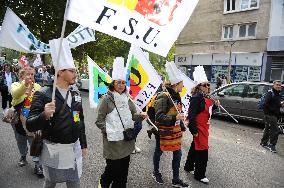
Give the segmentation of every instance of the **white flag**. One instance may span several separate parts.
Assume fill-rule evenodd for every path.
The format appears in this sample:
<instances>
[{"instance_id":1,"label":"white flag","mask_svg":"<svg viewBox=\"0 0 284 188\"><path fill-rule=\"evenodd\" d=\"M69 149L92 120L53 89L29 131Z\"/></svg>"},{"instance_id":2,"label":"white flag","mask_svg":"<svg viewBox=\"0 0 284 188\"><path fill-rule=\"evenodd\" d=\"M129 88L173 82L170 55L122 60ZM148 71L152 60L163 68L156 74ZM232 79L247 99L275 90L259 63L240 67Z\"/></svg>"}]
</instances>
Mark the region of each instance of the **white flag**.
<instances>
[{"instance_id":1,"label":"white flag","mask_svg":"<svg viewBox=\"0 0 284 188\"><path fill-rule=\"evenodd\" d=\"M190 103L191 93L192 88L195 86L194 81L192 80L183 73L181 73L182 75L184 87L183 86L182 92L180 92L181 99L182 103L182 110L184 114L187 114L188 112L189 107Z\"/></svg>"},{"instance_id":2,"label":"white flag","mask_svg":"<svg viewBox=\"0 0 284 188\"><path fill-rule=\"evenodd\" d=\"M134 47L136 46L132 45L129 52L127 64L126 66L127 70L127 75L126 79L130 94L133 98L136 104L142 109L145 107L150 100L155 94L157 90L161 83L161 80L156 71L148 60L144 53L139 47Z\"/></svg>"},{"instance_id":3,"label":"white flag","mask_svg":"<svg viewBox=\"0 0 284 188\"><path fill-rule=\"evenodd\" d=\"M150 51L165 57L190 17L199 0L165 0L161 1L153 0L78 0L70 0L67 12L66 19L87 26L96 30L113 36L131 43Z\"/></svg>"},{"instance_id":4,"label":"white flag","mask_svg":"<svg viewBox=\"0 0 284 188\"><path fill-rule=\"evenodd\" d=\"M10 8L7 8L7 9L2 26L0 32L0 46L3 47L13 49L17 51L28 53L44 54L49 53L50 53L49 47L50 46L36 39L34 35L32 34L24 23Z\"/></svg>"},{"instance_id":5,"label":"white flag","mask_svg":"<svg viewBox=\"0 0 284 188\"><path fill-rule=\"evenodd\" d=\"M70 48L76 48L76 47L85 43L92 42L90 41L95 41L95 31L93 29L79 25L73 32L69 34L66 38L68 41Z\"/></svg>"}]
</instances>

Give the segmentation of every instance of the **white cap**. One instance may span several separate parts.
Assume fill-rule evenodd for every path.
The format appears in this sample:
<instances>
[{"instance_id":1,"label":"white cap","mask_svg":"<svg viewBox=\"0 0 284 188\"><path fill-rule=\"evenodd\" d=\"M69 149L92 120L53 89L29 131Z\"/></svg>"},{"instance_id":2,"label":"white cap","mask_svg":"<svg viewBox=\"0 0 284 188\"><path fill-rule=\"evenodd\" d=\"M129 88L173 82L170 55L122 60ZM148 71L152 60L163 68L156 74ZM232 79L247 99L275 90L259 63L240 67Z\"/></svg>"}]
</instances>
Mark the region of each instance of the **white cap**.
<instances>
[{"instance_id":1,"label":"white cap","mask_svg":"<svg viewBox=\"0 0 284 188\"><path fill-rule=\"evenodd\" d=\"M60 58L59 62L55 62L57 61L57 57L59 50L60 43L60 39L54 39L49 41L50 48L51 52L52 59L54 67L56 70L71 69L76 69L74 62L69 45L67 41L68 40L64 38L62 42L62 50L61 48Z\"/></svg>"},{"instance_id":2,"label":"white cap","mask_svg":"<svg viewBox=\"0 0 284 188\"><path fill-rule=\"evenodd\" d=\"M173 85L178 83L184 80L182 78L182 74L181 72L176 66L174 62L166 62L165 69L166 67L166 71L168 75L170 83Z\"/></svg>"},{"instance_id":3,"label":"white cap","mask_svg":"<svg viewBox=\"0 0 284 188\"><path fill-rule=\"evenodd\" d=\"M124 66L124 58L120 57L116 57L113 64L112 79L113 80L122 80L126 81L126 70Z\"/></svg>"},{"instance_id":4,"label":"white cap","mask_svg":"<svg viewBox=\"0 0 284 188\"><path fill-rule=\"evenodd\" d=\"M204 70L203 66L199 66L195 67L195 69L193 73L193 76L195 84L197 85L201 83L208 82L206 74Z\"/></svg>"}]
</instances>

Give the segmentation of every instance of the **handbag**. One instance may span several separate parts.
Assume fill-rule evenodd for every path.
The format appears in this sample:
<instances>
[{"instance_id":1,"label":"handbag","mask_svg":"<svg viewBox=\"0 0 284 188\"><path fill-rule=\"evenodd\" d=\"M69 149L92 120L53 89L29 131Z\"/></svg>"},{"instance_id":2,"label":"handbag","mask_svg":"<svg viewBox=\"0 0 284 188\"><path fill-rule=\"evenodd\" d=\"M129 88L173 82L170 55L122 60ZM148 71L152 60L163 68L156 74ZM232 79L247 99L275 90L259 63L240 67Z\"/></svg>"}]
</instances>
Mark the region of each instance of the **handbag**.
<instances>
[{"instance_id":1,"label":"handbag","mask_svg":"<svg viewBox=\"0 0 284 188\"><path fill-rule=\"evenodd\" d=\"M12 124L17 124L19 120L19 114L17 110L15 109L13 108L15 107L12 107L4 111L4 114L2 120L4 122Z\"/></svg>"},{"instance_id":2,"label":"handbag","mask_svg":"<svg viewBox=\"0 0 284 188\"><path fill-rule=\"evenodd\" d=\"M125 129L125 127L121 118L120 114L114 101L111 102L113 102L115 107L117 111L121 122L124 129L123 133L124 137L125 142L126 141L130 141L135 139L136 137L135 133L134 128L131 128Z\"/></svg>"},{"instance_id":3,"label":"handbag","mask_svg":"<svg viewBox=\"0 0 284 188\"><path fill-rule=\"evenodd\" d=\"M37 157L41 155L42 150L43 146L43 142L42 135L41 131L37 131L36 133L35 131L34 137L32 143L30 147L30 154L31 156L35 156Z\"/></svg>"}]
</instances>

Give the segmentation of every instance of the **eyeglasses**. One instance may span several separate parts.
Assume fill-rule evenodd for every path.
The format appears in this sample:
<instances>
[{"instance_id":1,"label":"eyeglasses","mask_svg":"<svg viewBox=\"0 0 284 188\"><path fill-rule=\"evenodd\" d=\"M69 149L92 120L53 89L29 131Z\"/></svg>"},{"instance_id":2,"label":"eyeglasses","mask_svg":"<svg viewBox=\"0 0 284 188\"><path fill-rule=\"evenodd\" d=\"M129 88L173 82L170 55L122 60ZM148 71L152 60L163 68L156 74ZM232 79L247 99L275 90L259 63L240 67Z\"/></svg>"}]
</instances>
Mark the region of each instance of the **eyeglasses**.
<instances>
[{"instance_id":1,"label":"eyeglasses","mask_svg":"<svg viewBox=\"0 0 284 188\"><path fill-rule=\"evenodd\" d=\"M68 71L74 74L76 73L76 70L72 69L65 69L62 71Z\"/></svg>"},{"instance_id":2,"label":"eyeglasses","mask_svg":"<svg viewBox=\"0 0 284 188\"><path fill-rule=\"evenodd\" d=\"M118 85L125 85L127 83L124 81L116 81L114 82Z\"/></svg>"},{"instance_id":3,"label":"eyeglasses","mask_svg":"<svg viewBox=\"0 0 284 188\"><path fill-rule=\"evenodd\" d=\"M204 84L200 84L200 86L206 87L210 87L210 84L208 83Z\"/></svg>"}]
</instances>

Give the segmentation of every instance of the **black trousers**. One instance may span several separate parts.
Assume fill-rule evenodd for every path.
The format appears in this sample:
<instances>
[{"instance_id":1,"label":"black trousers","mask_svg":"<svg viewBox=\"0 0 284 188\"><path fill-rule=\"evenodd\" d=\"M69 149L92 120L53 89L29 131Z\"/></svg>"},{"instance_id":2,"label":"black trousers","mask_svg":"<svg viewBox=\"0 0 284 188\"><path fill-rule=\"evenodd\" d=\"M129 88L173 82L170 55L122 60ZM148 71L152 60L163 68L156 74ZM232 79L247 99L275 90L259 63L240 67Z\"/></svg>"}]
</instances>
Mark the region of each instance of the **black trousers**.
<instances>
[{"instance_id":1,"label":"black trousers","mask_svg":"<svg viewBox=\"0 0 284 188\"><path fill-rule=\"evenodd\" d=\"M192 141L190 149L188 153L188 154L184 169L188 171L194 171L194 178L198 180L200 180L206 177L206 172L208 157L208 150L195 150L195 146L194 141Z\"/></svg>"},{"instance_id":2,"label":"black trousers","mask_svg":"<svg viewBox=\"0 0 284 188\"><path fill-rule=\"evenodd\" d=\"M3 92L1 93L2 95L2 108L5 109L7 108L7 101L9 104L9 109L12 105L11 104L12 98L11 94L10 94L7 92Z\"/></svg>"},{"instance_id":3,"label":"black trousers","mask_svg":"<svg viewBox=\"0 0 284 188\"><path fill-rule=\"evenodd\" d=\"M101 183L102 188L109 188L112 183L112 188L126 188L128 172L130 160L130 155L126 157L121 159L115 160L106 159L106 165L105 170L101 177L100 183Z\"/></svg>"},{"instance_id":4,"label":"black trousers","mask_svg":"<svg viewBox=\"0 0 284 188\"><path fill-rule=\"evenodd\" d=\"M278 137L280 132L278 127L277 118L278 117L274 116L265 115L265 127L262 139L261 138L261 143L264 144L268 144L268 142L273 145L275 146L277 143Z\"/></svg>"}]
</instances>

